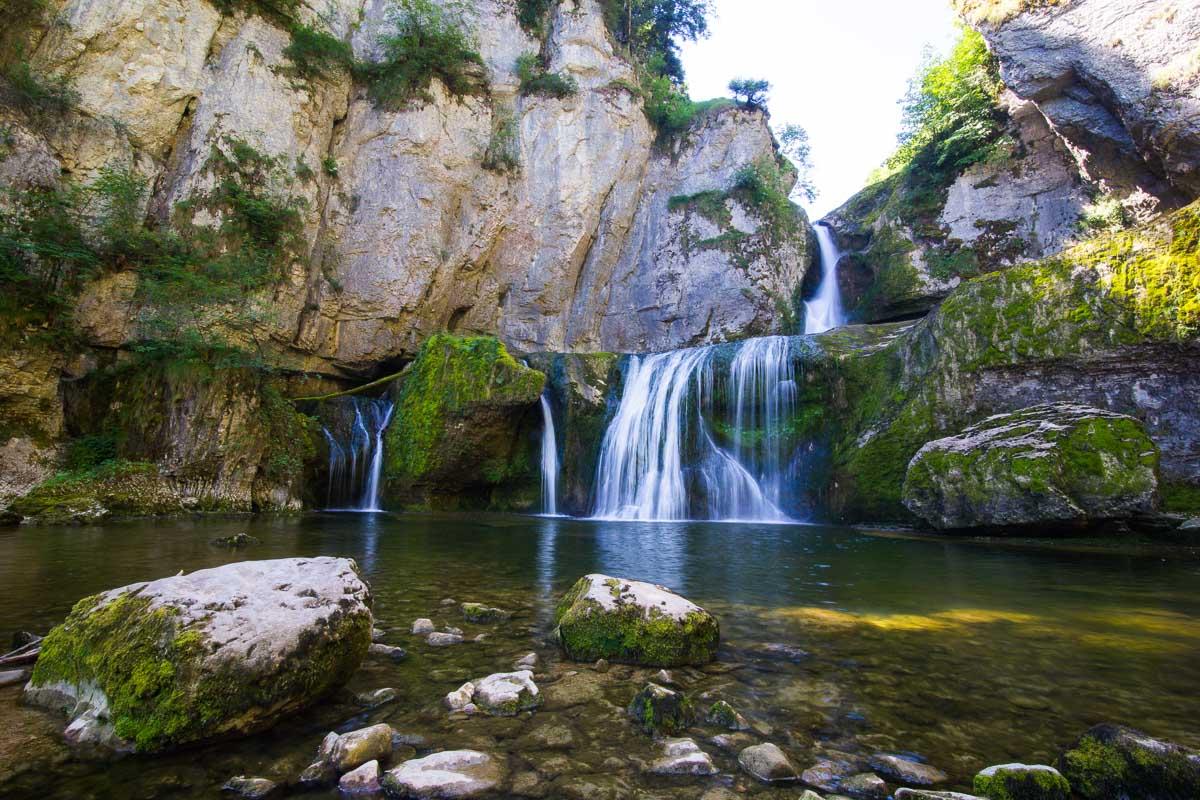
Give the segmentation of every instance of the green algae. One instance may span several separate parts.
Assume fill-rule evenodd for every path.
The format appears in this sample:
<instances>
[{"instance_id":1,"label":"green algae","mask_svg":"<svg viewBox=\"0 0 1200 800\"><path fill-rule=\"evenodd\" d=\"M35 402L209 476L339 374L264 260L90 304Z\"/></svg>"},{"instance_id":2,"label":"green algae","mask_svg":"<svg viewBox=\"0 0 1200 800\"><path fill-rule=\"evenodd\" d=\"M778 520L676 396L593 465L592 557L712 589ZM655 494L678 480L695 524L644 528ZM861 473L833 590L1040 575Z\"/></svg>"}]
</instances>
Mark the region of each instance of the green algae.
<instances>
[{"instance_id":1,"label":"green algae","mask_svg":"<svg viewBox=\"0 0 1200 800\"><path fill-rule=\"evenodd\" d=\"M1059 769L1069 779L1074 792L1086 800L1105 800L1118 797L1143 797L1158 800L1190 800L1200 792L1200 763L1194 760L1194 753L1171 744L1153 741L1137 731L1110 725L1099 725L1089 731L1059 758Z\"/></svg>"},{"instance_id":2,"label":"green algae","mask_svg":"<svg viewBox=\"0 0 1200 800\"><path fill-rule=\"evenodd\" d=\"M1071 792L1070 783L1061 775L1046 769L1038 770L999 769L993 775L987 776L980 774L974 778L974 791L991 800L1069 800Z\"/></svg>"}]
</instances>

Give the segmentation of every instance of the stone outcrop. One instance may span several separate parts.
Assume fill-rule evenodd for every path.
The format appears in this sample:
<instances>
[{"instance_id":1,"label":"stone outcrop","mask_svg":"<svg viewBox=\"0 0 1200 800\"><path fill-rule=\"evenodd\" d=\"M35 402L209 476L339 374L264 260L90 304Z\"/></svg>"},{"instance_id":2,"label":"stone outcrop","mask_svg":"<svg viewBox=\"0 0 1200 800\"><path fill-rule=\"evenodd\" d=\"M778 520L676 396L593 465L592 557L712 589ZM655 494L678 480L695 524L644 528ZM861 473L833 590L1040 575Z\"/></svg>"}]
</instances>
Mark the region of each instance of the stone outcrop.
<instances>
[{"instance_id":1,"label":"stone outcrop","mask_svg":"<svg viewBox=\"0 0 1200 800\"><path fill-rule=\"evenodd\" d=\"M519 364L495 337L458 337L440 333L429 340L404 375L397 399L394 421L387 431L385 443L385 472L388 502L400 505L520 505L524 493L529 508L536 504L540 481L533 456L540 419L537 403L546 383L544 374Z\"/></svg>"},{"instance_id":2,"label":"stone outcrop","mask_svg":"<svg viewBox=\"0 0 1200 800\"><path fill-rule=\"evenodd\" d=\"M956 0L956 5L983 34L999 60L1004 82L1018 95L1033 102L1075 154L1085 174L1121 195L1142 194L1165 203L1168 208L1200 194L1200 7L1175 0L1078 0L1041 4L1008 5L1028 9L1014 15L996 13L996 3L978 0Z\"/></svg>"},{"instance_id":3,"label":"stone outcrop","mask_svg":"<svg viewBox=\"0 0 1200 800\"><path fill-rule=\"evenodd\" d=\"M903 489L903 501L909 510L938 529L1017 526L1038 523L1079 523L1126 518L1156 510L1158 451L1140 423L1132 417L1078 405L1063 403L1036 406L1009 414L993 416L959 434L927 443L909 463Z\"/></svg>"},{"instance_id":4,"label":"stone outcrop","mask_svg":"<svg viewBox=\"0 0 1200 800\"><path fill-rule=\"evenodd\" d=\"M49 633L24 696L28 702L66 712L73 721L67 731L69 739L150 753L214 738L260 731L344 684L366 655L372 624L369 591L350 560L321 557L238 563L120 588L80 600L64 623Z\"/></svg>"},{"instance_id":5,"label":"stone outcrop","mask_svg":"<svg viewBox=\"0 0 1200 800\"><path fill-rule=\"evenodd\" d=\"M603 658L611 662L663 667L706 664L715 658L720 636L717 620L705 610L662 586L597 574L582 577L560 602L555 613L559 641L571 660L590 662Z\"/></svg>"}]
</instances>

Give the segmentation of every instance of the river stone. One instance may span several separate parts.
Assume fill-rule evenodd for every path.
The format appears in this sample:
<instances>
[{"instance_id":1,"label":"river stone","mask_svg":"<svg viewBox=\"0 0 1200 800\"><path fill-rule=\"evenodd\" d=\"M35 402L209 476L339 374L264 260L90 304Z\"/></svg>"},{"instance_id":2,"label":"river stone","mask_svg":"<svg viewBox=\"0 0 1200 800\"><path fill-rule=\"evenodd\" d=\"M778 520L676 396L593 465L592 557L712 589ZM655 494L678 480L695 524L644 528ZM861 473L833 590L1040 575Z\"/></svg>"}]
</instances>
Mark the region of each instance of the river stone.
<instances>
[{"instance_id":1,"label":"river stone","mask_svg":"<svg viewBox=\"0 0 1200 800\"><path fill-rule=\"evenodd\" d=\"M339 735L333 732L323 741L320 749L319 758L330 766L339 774L352 770L369 761L385 759L392 751L393 728L389 725L383 723Z\"/></svg>"},{"instance_id":2,"label":"river stone","mask_svg":"<svg viewBox=\"0 0 1200 800\"><path fill-rule=\"evenodd\" d=\"M152 753L187 743L262 730L344 684L366 656L372 625L369 591L352 560L322 557L236 563L111 590L79 601L65 621L48 634L24 696L31 704L63 711L74 721L89 711L128 748Z\"/></svg>"},{"instance_id":3,"label":"river stone","mask_svg":"<svg viewBox=\"0 0 1200 800\"><path fill-rule=\"evenodd\" d=\"M801 780L806 784L828 792L837 791L841 784L842 780L854 772L854 766L846 762L827 760L821 760L801 774Z\"/></svg>"},{"instance_id":4,"label":"river stone","mask_svg":"<svg viewBox=\"0 0 1200 800\"><path fill-rule=\"evenodd\" d=\"M887 800L890 794L887 784L883 780L873 773L863 773L854 775L841 781L838 790L853 798L860 798L864 800Z\"/></svg>"},{"instance_id":5,"label":"river stone","mask_svg":"<svg viewBox=\"0 0 1200 800\"><path fill-rule=\"evenodd\" d=\"M378 760L372 760L349 772L342 776L338 783L339 791L349 794L367 794L376 793L381 790L380 779L380 766Z\"/></svg>"},{"instance_id":6,"label":"river stone","mask_svg":"<svg viewBox=\"0 0 1200 800\"><path fill-rule=\"evenodd\" d=\"M421 618L414 621L411 630L412 634L417 635L424 635L432 633L436 630L434 624L429 618Z\"/></svg>"},{"instance_id":7,"label":"river stone","mask_svg":"<svg viewBox=\"0 0 1200 800\"><path fill-rule=\"evenodd\" d=\"M884 776L900 782L918 786L929 786L945 782L949 778L944 772L932 766L918 762L912 759L891 754L877 753L870 758L869 763L872 769Z\"/></svg>"},{"instance_id":8,"label":"river stone","mask_svg":"<svg viewBox=\"0 0 1200 800\"><path fill-rule=\"evenodd\" d=\"M719 640L719 627L716 619L703 609L662 586L592 573L580 579L558 605L555 616L559 640L570 660L592 662L602 658L613 662L662 667L702 665L715 659Z\"/></svg>"},{"instance_id":9,"label":"river stone","mask_svg":"<svg viewBox=\"0 0 1200 800\"><path fill-rule=\"evenodd\" d=\"M461 634L439 632L435 632L428 635L426 641L430 646L437 647L445 647L460 644L464 641Z\"/></svg>"},{"instance_id":10,"label":"river stone","mask_svg":"<svg viewBox=\"0 0 1200 800\"><path fill-rule=\"evenodd\" d=\"M693 703L684 693L671 690L649 682L633 699L628 709L629 716L641 726L644 732L651 734L663 734L672 735L682 732L695 721L695 712Z\"/></svg>"},{"instance_id":11,"label":"river stone","mask_svg":"<svg viewBox=\"0 0 1200 800\"><path fill-rule=\"evenodd\" d=\"M743 731L751 729L748 721L728 703L722 700L718 700L710 707L705 720L710 724L733 731Z\"/></svg>"},{"instance_id":12,"label":"river stone","mask_svg":"<svg viewBox=\"0 0 1200 800\"><path fill-rule=\"evenodd\" d=\"M910 462L903 487L903 500L908 509L939 529L1013 526L1049 522L1080 522L1124 518L1153 511L1157 504L1158 450L1140 421L1125 415L1071 403L1057 403L1030 407L1016 413L995 415L957 435L926 443Z\"/></svg>"},{"instance_id":13,"label":"river stone","mask_svg":"<svg viewBox=\"0 0 1200 800\"><path fill-rule=\"evenodd\" d=\"M261 778L253 778L242 776L237 776L226 782L222 787L222 792L235 795L246 800L261 800L275 793L278 788L277 784L269 780Z\"/></svg>"},{"instance_id":14,"label":"river stone","mask_svg":"<svg viewBox=\"0 0 1200 800\"><path fill-rule=\"evenodd\" d=\"M531 710L541 705L542 700L538 688L532 679L533 672L526 670L510 673L499 673L487 676L476 683L473 701L484 712L493 716L514 716L523 711Z\"/></svg>"},{"instance_id":15,"label":"river stone","mask_svg":"<svg viewBox=\"0 0 1200 800\"><path fill-rule=\"evenodd\" d=\"M694 740L688 738L666 739L663 744L664 757L651 765L648 771L654 774L706 776L715 774L717 770L712 761L711 757L700 749Z\"/></svg>"},{"instance_id":16,"label":"river stone","mask_svg":"<svg viewBox=\"0 0 1200 800\"><path fill-rule=\"evenodd\" d=\"M489 755L473 750L458 750L437 753L423 758L410 760L387 772L381 782L388 796L421 800L452 800L479 796L494 789L504 777L500 765Z\"/></svg>"},{"instance_id":17,"label":"river stone","mask_svg":"<svg viewBox=\"0 0 1200 800\"><path fill-rule=\"evenodd\" d=\"M907 788L902 788L897 790L894 796L896 800L987 800L977 796L957 792L945 791L935 791Z\"/></svg>"},{"instance_id":18,"label":"river stone","mask_svg":"<svg viewBox=\"0 0 1200 800\"><path fill-rule=\"evenodd\" d=\"M389 658L394 661L402 661L407 657L407 653L402 647L373 643L368 646L368 651L370 655Z\"/></svg>"},{"instance_id":19,"label":"river stone","mask_svg":"<svg viewBox=\"0 0 1200 800\"><path fill-rule=\"evenodd\" d=\"M994 800L1070 800L1071 790L1068 781L1055 768L1044 765L1029 765L1013 763L991 766L976 774L973 783L974 791Z\"/></svg>"},{"instance_id":20,"label":"river stone","mask_svg":"<svg viewBox=\"0 0 1200 800\"><path fill-rule=\"evenodd\" d=\"M1059 758L1058 766L1076 794L1088 800L1100 800L1110 798L1128 798L1132 800L1180 800L1200 798L1200 753L1168 742L1155 739L1131 728L1105 724L1092 727Z\"/></svg>"},{"instance_id":21,"label":"river stone","mask_svg":"<svg viewBox=\"0 0 1200 800\"><path fill-rule=\"evenodd\" d=\"M497 622L506 619L511 616L510 612L498 608L490 607L480 603L464 602L461 606L463 617L469 622L477 624L483 624Z\"/></svg>"},{"instance_id":22,"label":"river stone","mask_svg":"<svg viewBox=\"0 0 1200 800\"><path fill-rule=\"evenodd\" d=\"M475 694L475 687L473 683L467 682L458 689L447 694L444 699L445 704L451 711L459 711L464 709L471 704Z\"/></svg>"},{"instance_id":23,"label":"river stone","mask_svg":"<svg viewBox=\"0 0 1200 800\"><path fill-rule=\"evenodd\" d=\"M779 747L771 742L745 748L738 756L739 765L749 774L760 781L768 783L786 783L796 781L799 776L797 770Z\"/></svg>"},{"instance_id":24,"label":"river stone","mask_svg":"<svg viewBox=\"0 0 1200 800\"><path fill-rule=\"evenodd\" d=\"M15 670L0 671L0 687L18 684L24 682L29 673L24 669L17 669Z\"/></svg>"}]
</instances>

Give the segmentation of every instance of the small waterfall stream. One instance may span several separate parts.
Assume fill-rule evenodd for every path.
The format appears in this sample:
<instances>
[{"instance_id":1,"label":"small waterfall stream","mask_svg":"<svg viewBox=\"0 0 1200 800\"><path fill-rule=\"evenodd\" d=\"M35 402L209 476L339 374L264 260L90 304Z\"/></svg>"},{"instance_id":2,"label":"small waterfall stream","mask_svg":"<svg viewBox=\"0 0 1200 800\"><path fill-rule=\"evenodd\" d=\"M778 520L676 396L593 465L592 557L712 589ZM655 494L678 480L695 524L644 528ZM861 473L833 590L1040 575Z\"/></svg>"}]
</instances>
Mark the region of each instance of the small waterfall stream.
<instances>
[{"instance_id":1,"label":"small waterfall stream","mask_svg":"<svg viewBox=\"0 0 1200 800\"><path fill-rule=\"evenodd\" d=\"M818 241L821 267L821 277L816 294L809 300L805 302L805 335L822 333L847 324L841 298L837 270L840 254L830 228L824 224L815 224L813 228Z\"/></svg>"},{"instance_id":2,"label":"small waterfall stream","mask_svg":"<svg viewBox=\"0 0 1200 800\"><path fill-rule=\"evenodd\" d=\"M559 465L558 460L556 433L553 420L552 410L547 396L543 394L540 401L543 420L543 430L541 446L541 473L542 485L543 513L550 516L557 516L557 489Z\"/></svg>"},{"instance_id":3,"label":"small waterfall stream","mask_svg":"<svg viewBox=\"0 0 1200 800\"><path fill-rule=\"evenodd\" d=\"M395 405L387 398L348 397L337 401L332 420L322 429L329 449L328 480L326 503L329 510L350 510L364 512L380 511L379 494L383 464L383 435L393 415Z\"/></svg>"},{"instance_id":4,"label":"small waterfall stream","mask_svg":"<svg viewBox=\"0 0 1200 800\"><path fill-rule=\"evenodd\" d=\"M786 337L765 337L740 344L727 367L717 356L724 345L631 357L620 405L604 436L597 472L595 518L626 520L682 520L700 518L716 520L781 522L789 519L782 509L787 458L785 429L795 406L796 387Z\"/></svg>"}]
</instances>

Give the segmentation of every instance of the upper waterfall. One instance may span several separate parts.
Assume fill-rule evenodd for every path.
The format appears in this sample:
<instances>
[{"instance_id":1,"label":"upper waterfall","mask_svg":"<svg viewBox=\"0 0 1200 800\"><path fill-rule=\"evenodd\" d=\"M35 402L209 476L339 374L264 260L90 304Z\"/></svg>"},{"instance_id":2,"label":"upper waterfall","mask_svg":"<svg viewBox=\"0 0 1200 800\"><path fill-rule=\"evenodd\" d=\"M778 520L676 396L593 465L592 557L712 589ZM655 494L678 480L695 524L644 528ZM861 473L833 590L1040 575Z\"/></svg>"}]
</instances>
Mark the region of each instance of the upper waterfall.
<instances>
[{"instance_id":1,"label":"upper waterfall","mask_svg":"<svg viewBox=\"0 0 1200 800\"><path fill-rule=\"evenodd\" d=\"M789 519L782 506L789 455L784 429L794 407L796 389L786 337L769 337L741 343L727 366L718 357L723 345L631 357L621 402L603 440L597 472L595 517L605 519L646 520L678 520L697 519L782 522Z\"/></svg>"},{"instance_id":2,"label":"upper waterfall","mask_svg":"<svg viewBox=\"0 0 1200 800\"><path fill-rule=\"evenodd\" d=\"M383 434L390 422L394 411L394 403L388 398L349 397L339 401L338 419L322 428L329 450L326 508L370 512L379 511L379 493L383 464Z\"/></svg>"},{"instance_id":3,"label":"upper waterfall","mask_svg":"<svg viewBox=\"0 0 1200 800\"><path fill-rule=\"evenodd\" d=\"M811 299L805 302L805 334L818 334L846 324L845 316L839 287L837 270L840 254L830 228L824 224L816 224L813 229L818 241L820 256L821 276L817 291Z\"/></svg>"}]
</instances>

